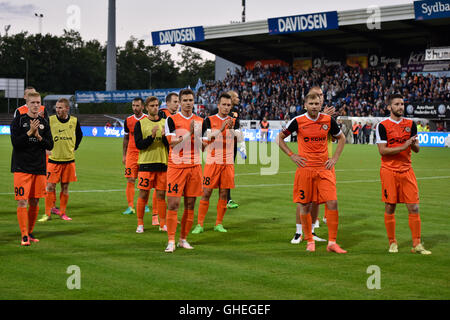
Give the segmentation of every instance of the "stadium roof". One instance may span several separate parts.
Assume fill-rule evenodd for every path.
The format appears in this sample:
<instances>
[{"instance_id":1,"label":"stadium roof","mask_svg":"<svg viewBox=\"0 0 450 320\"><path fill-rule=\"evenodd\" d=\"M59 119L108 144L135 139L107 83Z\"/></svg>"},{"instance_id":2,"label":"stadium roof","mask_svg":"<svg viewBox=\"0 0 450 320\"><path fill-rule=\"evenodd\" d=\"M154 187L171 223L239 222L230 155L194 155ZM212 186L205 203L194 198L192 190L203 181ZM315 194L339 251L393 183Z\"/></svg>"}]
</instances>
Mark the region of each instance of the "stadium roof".
<instances>
[{"instance_id":1,"label":"stadium roof","mask_svg":"<svg viewBox=\"0 0 450 320\"><path fill-rule=\"evenodd\" d=\"M265 59L282 59L289 63L296 57L308 57L318 55L330 57L356 53L374 53L400 55L407 52L418 51L433 47L450 45L450 18L446 18L426 20L415 20L414 3L411 4L381 7L381 28L372 30L368 29L367 22L373 13L367 9L363 9L338 12L339 29L281 34L273 35L269 34L269 25L268 20L204 27L204 41L185 43L185 45L204 50L240 65L244 65L246 61Z\"/></svg>"}]
</instances>

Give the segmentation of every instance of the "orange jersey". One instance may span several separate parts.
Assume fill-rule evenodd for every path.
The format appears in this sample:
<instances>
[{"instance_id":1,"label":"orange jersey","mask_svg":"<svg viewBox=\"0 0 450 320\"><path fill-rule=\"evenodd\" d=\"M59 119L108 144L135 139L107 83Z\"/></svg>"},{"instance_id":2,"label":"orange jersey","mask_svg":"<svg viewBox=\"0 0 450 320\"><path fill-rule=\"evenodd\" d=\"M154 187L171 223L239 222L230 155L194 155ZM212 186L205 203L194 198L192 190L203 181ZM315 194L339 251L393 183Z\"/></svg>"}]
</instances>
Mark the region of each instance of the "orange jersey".
<instances>
[{"instance_id":1,"label":"orange jersey","mask_svg":"<svg viewBox=\"0 0 450 320\"><path fill-rule=\"evenodd\" d=\"M379 123L376 130L377 144L381 144L385 143L388 148L398 147L404 144L409 139L417 134L417 126L412 120L404 118L397 122L390 118L387 118ZM411 147L406 148L408 149L394 155L388 155L382 156L381 163L381 167L395 171L408 171L411 167Z\"/></svg>"},{"instance_id":2,"label":"orange jersey","mask_svg":"<svg viewBox=\"0 0 450 320\"><path fill-rule=\"evenodd\" d=\"M269 124L269 122L267 121L261 121L260 125L261 127L261 131L264 132L268 132Z\"/></svg>"},{"instance_id":3,"label":"orange jersey","mask_svg":"<svg viewBox=\"0 0 450 320\"><path fill-rule=\"evenodd\" d=\"M136 146L134 136L134 131L136 123L140 121L142 119L148 117L146 116L148 115L144 114L139 118L138 118L134 115L131 116L126 119L124 124L124 128L125 134L129 136L128 146L127 149L127 153L139 153L139 149Z\"/></svg>"},{"instance_id":4,"label":"orange jersey","mask_svg":"<svg viewBox=\"0 0 450 320\"><path fill-rule=\"evenodd\" d=\"M16 116L24 114L28 113L28 109L29 110L27 105L24 105L16 109L15 114L14 112L14 117L18 117ZM48 115L46 114L46 110L44 106L41 106L39 110L39 113L43 112L44 113L44 117L48 119Z\"/></svg>"},{"instance_id":5,"label":"orange jersey","mask_svg":"<svg viewBox=\"0 0 450 320\"><path fill-rule=\"evenodd\" d=\"M166 109L160 109L158 114L161 118L166 119L171 116L172 116L172 115L169 110L165 108Z\"/></svg>"},{"instance_id":6,"label":"orange jersey","mask_svg":"<svg viewBox=\"0 0 450 320\"><path fill-rule=\"evenodd\" d=\"M226 128L215 140L211 142L207 148L207 157L206 164L234 164L234 135ZM228 116L226 118L222 118L217 114L209 117L205 121L203 131L216 132L222 128L224 122L228 120L228 119L232 119L233 124L232 129L239 130L239 120Z\"/></svg>"},{"instance_id":7,"label":"orange jersey","mask_svg":"<svg viewBox=\"0 0 450 320\"><path fill-rule=\"evenodd\" d=\"M169 152L168 167L179 168L187 168L199 165L201 165L200 148L202 147L199 141L195 142L194 135L191 135L191 140L183 142L173 147L171 145ZM180 112L170 117L166 121L165 134L170 144L171 138L178 138L183 136L190 132L191 121L193 120L203 127L203 119L193 113L188 119Z\"/></svg>"},{"instance_id":8,"label":"orange jersey","mask_svg":"<svg viewBox=\"0 0 450 320\"><path fill-rule=\"evenodd\" d=\"M294 132L297 132L298 140L298 154L302 157L307 159L306 167L325 167L325 162L329 159L328 148L328 143L327 138L329 133L333 136L337 137L342 133L338 125L334 119L328 115L320 113L316 121L310 118L306 112L305 114L298 116L291 121L283 132L287 137Z\"/></svg>"}]
</instances>

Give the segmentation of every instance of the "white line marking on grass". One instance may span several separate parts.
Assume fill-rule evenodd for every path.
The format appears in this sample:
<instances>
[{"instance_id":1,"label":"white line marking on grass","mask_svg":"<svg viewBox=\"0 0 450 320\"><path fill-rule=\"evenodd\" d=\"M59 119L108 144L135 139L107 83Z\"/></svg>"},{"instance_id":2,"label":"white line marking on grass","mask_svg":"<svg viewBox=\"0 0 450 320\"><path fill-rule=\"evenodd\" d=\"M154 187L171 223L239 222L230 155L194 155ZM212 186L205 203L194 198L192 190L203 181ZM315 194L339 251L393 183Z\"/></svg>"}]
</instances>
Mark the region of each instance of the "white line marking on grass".
<instances>
[{"instance_id":1,"label":"white line marking on grass","mask_svg":"<svg viewBox=\"0 0 450 320\"><path fill-rule=\"evenodd\" d=\"M70 190L69 193L99 193L120 192L125 192L125 189L113 189L111 190ZM236 185L236 188L260 187L270 187L287 186L291 186L294 184L291 183L287 184L266 184L244 185ZM341 181L337 181L337 184L361 183L371 183L380 182L380 179L376 179L374 180L353 180ZM450 176L433 176L429 177L421 177L415 178L418 180L433 180L446 179L450 179ZM5 195L14 195L14 193L0 193L0 196Z\"/></svg>"},{"instance_id":2,"label":"white line marking on grass","mask_svg":"<svg viewBox=\"0 0 450 320\"><path fill-rule=\"evenodd\" d=\"M243 187L266 187L287 186L291 186L294 184L290 183L292 184L270 184L250 185L236 185L236 188ZM380 179L376 179L374 180L357 180L341 181L337 181L337 184L341 184L360 183L368 183L381 182L381 180ZM437 176L433 177L421 177L415 178L418 180L429 180L446 179L450 179L450 176Z\"/></svg>"},{"instance_id":3,"label":"white line marking on grass","mask_svg":"<svg viewBox=\"0 0 450 320\"><path fill-rule=\"evenodd\" d=\"M377 168L375 169L335 169L336 172L363 172L372 171L379 172L381 168ZM421 168L419 169L414 169L414 171L450 171L450 168L446 169L442 168L438 169L430 168ZM260 175L260 172L254 172L252 173L243 173L235 174L235 176L243 176ZM297 172L295 171L288 171L284 172L279 172L276 174L293 174Z\"/></svg>"}]
</instances>

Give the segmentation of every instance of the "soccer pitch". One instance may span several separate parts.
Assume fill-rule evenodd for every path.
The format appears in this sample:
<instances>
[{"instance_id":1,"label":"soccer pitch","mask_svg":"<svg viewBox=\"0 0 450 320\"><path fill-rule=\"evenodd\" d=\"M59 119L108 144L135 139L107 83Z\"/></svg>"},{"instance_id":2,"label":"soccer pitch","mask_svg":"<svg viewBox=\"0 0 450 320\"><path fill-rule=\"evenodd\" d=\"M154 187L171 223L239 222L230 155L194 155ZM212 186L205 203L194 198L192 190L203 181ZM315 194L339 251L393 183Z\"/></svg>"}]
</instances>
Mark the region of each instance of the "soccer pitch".
<instances>
[{"instance_id":1,"label":"soccer pitch","mask_svg":"<svg viewBox=\"0 0 450 320\"><path fill-rule=\"evenodd\" d=\"M344 256L326 252L326 243L316 243L316 253L305 252L305 243L293 246L290 241L295 231L295 204L291 202L295 165L280 151L278 175L259 175L261 164L236 165L236 189L232 191L233 198L241 207L228 211L223 222L229 233L224 234L213 231L216 216L217 190L212 196L204 233L187 237L196 250L177 249L173 254L164 253L168 237L151 224L151 215L146 215L146 233L136 234L136 215L128 216L120 214L126 209L124 168L122 164L122 140L114 138L84 138L76 155L78 182L72 184L67 213L74 221L64 221L56 218L46 223L37 222L34 234L42 241L29 247L21 247L13 190L13 176L10 172L11 146L9 135L0 137L0 299L121 299L182 300L187 299L218 300L237 300L374 299L450 299L449 275L450 257L450 150L441 148L422 148L419 154L412 154L414 170L418 179L421 201L422 238L426 248L434 252L430 257L410 253L411 241L407 212L404 205L398 205L396 213L399 254L389 254L384 221L384 205L381 201L379 174L380 157L375 145L347 145L336 168L340 220L338 242L349 253ZM68 267L74 265L81 269L81 290L67 289ZM381 289L369 289L367 283L372 274L367 272L369 266L379 266ZM316 232L319 237L327 238L327 226L323 222ZM41 200L39 217L43 214L45 203ZM197 219L198 198L195 214L194 227ZM296 151L296 145L290 144L291 150Z\"/></svg>"}]
</instances>

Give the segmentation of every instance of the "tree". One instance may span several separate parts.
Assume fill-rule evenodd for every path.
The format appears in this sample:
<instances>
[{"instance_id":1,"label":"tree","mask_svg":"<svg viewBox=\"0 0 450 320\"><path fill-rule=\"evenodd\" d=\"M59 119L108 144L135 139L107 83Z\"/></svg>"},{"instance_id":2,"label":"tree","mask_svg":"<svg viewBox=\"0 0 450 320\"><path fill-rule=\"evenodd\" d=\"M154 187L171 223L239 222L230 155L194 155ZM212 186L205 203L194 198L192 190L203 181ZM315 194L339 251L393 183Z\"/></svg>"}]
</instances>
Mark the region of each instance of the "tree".
<instances>
[{"instance_id":1,"label":"tree","mask_svg":"<svg viewBox=\"0 0 450 320\"><path fill-rule=\"evenodd\" d=\"M203 81L208 80L213 80L214 76L215 65L213 61L207 60L203 60L200 53L194 51L193 49L186 46L182 46L182 51L178 55L180 56L181 60L177 63L181 70L180 77L180 83L181 87L185 87L189 86L194 87L200 77Z\"/></svg>"}]
</instances>

